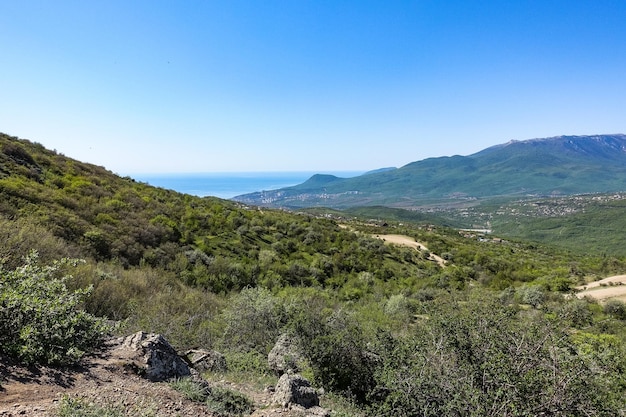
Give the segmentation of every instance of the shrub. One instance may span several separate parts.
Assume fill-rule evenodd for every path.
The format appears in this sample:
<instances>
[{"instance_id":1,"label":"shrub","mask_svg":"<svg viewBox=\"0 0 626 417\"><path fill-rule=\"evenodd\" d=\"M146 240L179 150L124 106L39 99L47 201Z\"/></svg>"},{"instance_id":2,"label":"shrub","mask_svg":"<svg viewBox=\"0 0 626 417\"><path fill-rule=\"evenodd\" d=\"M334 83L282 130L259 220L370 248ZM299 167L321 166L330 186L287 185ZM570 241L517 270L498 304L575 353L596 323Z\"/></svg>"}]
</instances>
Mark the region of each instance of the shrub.
<instances>
[{"instance_id":1,"label":"shrub","mask_svg":"<svg viewBox=\"0 0 626 417\"><path fill-rule=\"evenodd\" d=\"M226 347L236 350L243 351L256 350L266 355L276 341L287 321L287 314L281 300L274 296L267 290L259 288L247 288L234 296L228 307L224 311L222 316L225 326L223 338L223 343Z\"/></svg>"},{"instance_id":2,"label":"shrub","mask_svg":"<svg viewBox=\"0 0 626 417\"><path fill-rule=\"evenodd\" d=\"M617 319L626 320L626 303L616 299L612 299L607 301L604 305L604 312L609 315Z\"/></svg>"},{"instance_id":3,"label":"shrub","mask_svg":"<svg viewBox=\"0 0 626 417\"><path fill-rule=\"evenodd\" d=\"M332 391L346 396L355 400L360 403L366 402L368 395L375 385L374 372L377 365L377 356L371 352L364 334L362 327L353 316L342 311L338 311L326 317L308 312L302 312L295 320L294 327L304 354L311 366L315 382Z\"/></svg>"},{"instance_id":4,"label":"shrub","mask_svg":"<svg viewBox=\"0 0 626 417\"><path fill-rule=\"evenodd\" d=\"M395 294L390 297L386 302L384 306L384 311L386 315L397 317L407 317L411 310L410 306L409 301L403 294Z\"/></svg>"},{"instance_id":5,"label":"shrub","mask_svg":"<svg viewBox=\"0 0 626 417\"><path fill-rule=\"evenodd\" d=\"M539 307L546 299L546 295L543 289L538 286L528 286L530 287L525 287L518 290L519 295L522 303L530 305L535 308Z\"/></svg>"},{"instance_id":6,"label":"shrub","mask_svg":"<svg viewBox=\"0 0 626 417\"><path fill-rule=\"evenodd\" d=\"M37 261L39 256L34 250L25 260L25 264L12 271L0 270L0 351L27 363L65 364L75 362L88 350L96 346L100 341L106 329L104 322L80 309L80 304L90 290L69 291L64 283L69 276L60 276L63 269L69 265L75 265L77 261L63 260L55 262L50 266L40 266Z\"/></svg>"},{"instance_id":7,"label":"shrub","mask_svg":"<svg viewBox=\"0 0 626 417\"><path fill-rule=\"evenodd\" d=\"M229 372L239 378L244 375L266 376L273 375L273 374L268 365L267 355L254 350L247 352L230 351L225 354Z\"/></svg>"},{"instance_id":8,"label":"shrub","mask_svg":"<svg viewBox=\"0 0 626 417\"><path fill-rule=\"evenodd\" d=\"M51 262L55 259L66 257L78 257L78 249L65 242L56 236L47 228L29 220L25 219L10 220L0 215L0 262L4 268L13 269L21 265L24 258L34 249L38 251L39 259L43 262Z\"/></svg>"},{"instance_id":9,"label":"shrub","mask_svg":"<svg viewBox=\"0 0 626 417\"><path fill-rule=\"evenodd\" d=\"M229 389L216 386L209 388L189 378L183 378L171 383L172 388L182 393L187 398L192 401L205 403L212 413L219 417L224 417L248 415L252 413L253 409L253 405L252 401L242 394Z\"/></svg>"},{"instance_id":10,"label":"shrub","mask_svg":"<svg viewBox=\"0 0 626 417\"><path fill-rule=\"evenodd\" d=\"M123 417L125 414L123 408L111 406L103 407L90 403L83 399L79 398L72 398L66 395L61 401L60 405L57 411L58 417Z\"/></svg>"},{"instance_id":11,"label":"shrub","mask_svg":"<svg viewBox=\"0 0 626 417\"><path fill-rule=\"evenodd\" d=\"M372 415L399 416L415 415L426 416L607 416L619 415L624 406L620 366L623 362L623 353L618 349L617 338L610 335L599 336L576 333L574 343L569 336L569 328L556 319L539 314L522 314L488 297L483 301L441 303L428 305L428 320L418 321L413 334L390 339L381 355L383 362L376 375L378 392L373 392L381 398L373 404ZM606 347L612 348L608 356Z\"/></svg>"},{"instance_id":12,"label":"shrub","mask_svg":"<svg viewBox=\"0 0 626 417\"><path fill-rule=\"evenodd\" d=\"M215 414L219 417L237 416L248 415L252 413L253 409L253 405L252 401L242 394L229 389L218 387L212 387L206 401L207 407Z\"/></svg>"},{"instance_id":13,"label":"shrub","mask_svg":"<svg viewBox=\"0 0 626 417\"><path fill-rule=\"evenodd\" d=\"M181 378L170 382L170 386L177 391L181 393L188 399L195 402L204 402L207 398L210 391L207 386L199 383L190 378Z\"/></svg>"}]
</instances>

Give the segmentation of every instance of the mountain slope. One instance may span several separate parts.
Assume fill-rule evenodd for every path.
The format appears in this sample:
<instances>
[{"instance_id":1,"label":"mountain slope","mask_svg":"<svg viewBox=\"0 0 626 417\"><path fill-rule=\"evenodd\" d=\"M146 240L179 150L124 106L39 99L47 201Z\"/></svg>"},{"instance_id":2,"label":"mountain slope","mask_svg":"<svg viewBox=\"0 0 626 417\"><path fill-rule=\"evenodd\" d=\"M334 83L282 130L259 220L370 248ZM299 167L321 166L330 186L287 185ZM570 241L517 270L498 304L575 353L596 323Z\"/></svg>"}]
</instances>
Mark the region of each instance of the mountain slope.
<instances>
[{"instance_id":1,"label":"mountain slope","mask_svg":"<svg viewBox=\"0 0 626 417\"><path fill-rule=\"evenodd\" d=\"M210 197L201 198L155 187L115 175L104 168L74 160L31 142L0 133L0 265L9 268L21 265L21 258L35 248L44 262L63 257L78 257L101 262L113 261L127 268L146 266L174 271L186 285L202 287L217 293L266 284L275 288L292 285L310 286L322 285L331 280L346 281L350 276L366 270L373 272L405 269L414 272L431 266L425 259L407 261L397 256L378 239L358 235L328 219L273 210L260 211L234 202ZM333 183L335 177L321 176L315 178L321 184Z\"/></svg>"},{"instance_id":2,"label":"mountain slope","mask_svg":"<svg viewBox=\"0 0 626 417\"><path fill-rule=\"evenodd\" d=\"M432 204L450 204L496 196L561 195L584 193L621 191L626 189L626 134L588 136L568 136L512 142L488 148L472 155L431 158L411 163L400 168L347 179L314 177L302 184L274 191L266 191L238 196L234 200L261 205L291 207L325 206L339 208L359 206L382 205L407 208Z\"/></svg>"}]
</instances>

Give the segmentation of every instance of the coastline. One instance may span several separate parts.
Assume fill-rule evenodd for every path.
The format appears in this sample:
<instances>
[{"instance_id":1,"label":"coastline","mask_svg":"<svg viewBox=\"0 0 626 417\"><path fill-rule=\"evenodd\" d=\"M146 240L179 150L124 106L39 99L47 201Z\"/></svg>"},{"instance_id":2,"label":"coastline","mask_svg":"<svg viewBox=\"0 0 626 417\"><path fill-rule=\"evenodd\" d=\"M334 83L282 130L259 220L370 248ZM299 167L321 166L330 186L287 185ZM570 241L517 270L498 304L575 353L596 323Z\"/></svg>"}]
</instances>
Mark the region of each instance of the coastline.
<instances>
[{"instance_id":1,"label":"coastline","mask_svg":"<svg viewBox=\"0 0 626 417\"><path fill-rule=\"evenodd\" d=\"M196 173L141 173L129 175L133 179L154 186L173 190L179 192L202 197L211 196L226 199L230 199L239 195L261 191L274 190L297 185L304 182L314 175L320 173L333 175L344 178L361 175L365 171L328 171L324 172L308 171L278 171L276 172L218 172Z\"/></svg>"}]
</instances>

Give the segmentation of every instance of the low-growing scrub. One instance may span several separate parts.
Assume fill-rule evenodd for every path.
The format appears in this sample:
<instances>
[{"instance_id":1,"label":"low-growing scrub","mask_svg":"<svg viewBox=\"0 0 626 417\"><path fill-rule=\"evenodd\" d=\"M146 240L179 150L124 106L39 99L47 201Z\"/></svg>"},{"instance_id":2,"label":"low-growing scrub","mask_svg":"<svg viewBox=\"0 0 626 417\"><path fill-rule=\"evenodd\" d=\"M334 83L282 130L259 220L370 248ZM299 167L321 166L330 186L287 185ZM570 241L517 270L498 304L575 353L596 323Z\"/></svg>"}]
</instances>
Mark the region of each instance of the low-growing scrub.
<instances>
[{"instance_id":1,"label":"low-growing scrub","mask_svg":"<svg viewBox=\"0 0 626 417\"><path fill-rule=\"evenodd\" d=\"M242 394L232 390L220 387L214 386L210 388L189 378L184 378L169 383L172 387L183 394L187 398L192 401L205 403L208 409L218 417L226 417L243 416L251 414L254 408L252 401Z\"/></svg>"},{"instance_id":2,"label":"low-growing scrub","mask_svg":"<svg viewBox=\"0 0 626 417\"><path fill-rule=\"evenodd\" d=\"M76 261L62 260L47 266L39 266L37 252L32 252L25 260L25 264L12 271L7 271L0 267L0 351L25 363L67 364L75 362L86 352L98 345L107 329L103 321L81 309L81 303L88 294L90 289L69 291L64 283L68 277L61 274L67 266L76 265Z\"/></svg>"},{"instance_id":3,"label":"low-growing scrub","mask_svg":"<svg viewBox=\"0 0 626 417\"><path fill-rule=\"evenodd\" d=\"M75 398L67 396L64 396L57 411L58 417L124 417L125 414L123 408L112 406L107 406L105 407L93 404L81 398Z\"/></svg>"}]
</instances>

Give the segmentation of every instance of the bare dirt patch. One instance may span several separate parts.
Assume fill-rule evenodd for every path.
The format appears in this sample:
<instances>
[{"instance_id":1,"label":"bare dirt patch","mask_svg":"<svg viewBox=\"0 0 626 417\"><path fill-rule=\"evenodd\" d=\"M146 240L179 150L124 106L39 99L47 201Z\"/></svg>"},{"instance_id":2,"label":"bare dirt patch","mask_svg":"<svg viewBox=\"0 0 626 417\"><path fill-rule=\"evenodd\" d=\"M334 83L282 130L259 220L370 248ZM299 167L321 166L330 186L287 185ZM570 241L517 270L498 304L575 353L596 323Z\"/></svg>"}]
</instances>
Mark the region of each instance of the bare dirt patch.
<instances>
[{"instance_id":1,"label":"bare dirt patch","mask_svg":"<svg viewBox=\"0 0 626 417\"><path fill-rule=\"evenodd\" d=\"M575 288L580 291L576 294L578 298L590 297L600 301L610 299L618 299L626 301L626 275L616 275L592 282Z\"/></svg>"},{"instance_id":2,"label":"bare dirt patch","mask_svg":"<svg viewBox=\"0 0 626 417\"><path fill-rule=\"evenodd\" d=\"M191 401L175 390L166 382L151 382L137 375L126 359L112 354L114 346L109 343L98 353L85 358L79 366L69 368L33 367L25 367L15 363L6 357L0 357L0 417L28 416L33 417L51 417L58 416L58 410L65 397L80 399L89 404L121 410L127 416L171 417L206 417L215 415L203 404ZM271 404L271 392L256 389L250 385L220 381L211 383L242 393L255 402L255 410L251 417L281 416L288 417L302 416L303 413Z\"/></svg>"},{"instance_id":3,"label":"bare dirt patch","mask_svg":"<svg viewBox=\"0 0 626 417\"><path fill-rule=\"evenodd\" d=\"M177 416L212 416L205 407L187 400L179 393L171 388L168 383L154 383L140 377L127 367L128 363L123 359L111 355L109 345L99 353L85 358L79 366L64 369L37 366L25 367L16 364L5 358L0 358L0 416L32 416L37 417L56 416L64 396L82 399L89 403L102 407L113 407L124 411L126 415Z\"/></svg>"},{"instance_id":4,"label":"bare dirt patch","mask_svg":"<svg viewBox=\"0 0 626 417\"><path fill-rule=\"evenodd\" d=\"M387 234L385 235L373 235L376 237L381 239L387 243L392 244L402 245L414 248L420 251L428 251L429 255L428 259L432 261L436 262L442 267L446 267L446 261L439 256L429 251L427 247L421 243L416 241L412 238L404 235Z\"/></svg>"}]
</instances>

